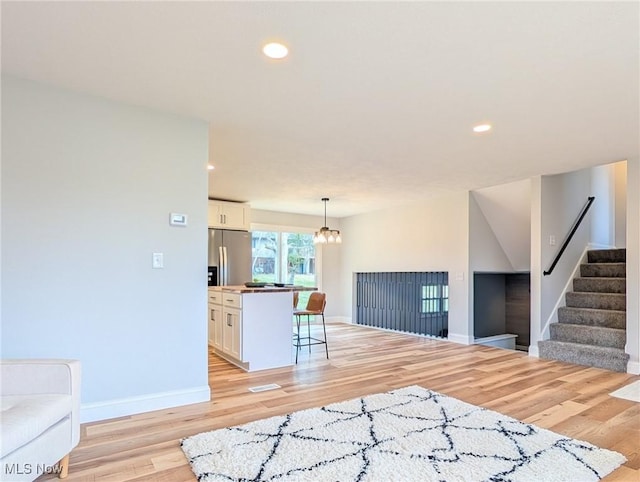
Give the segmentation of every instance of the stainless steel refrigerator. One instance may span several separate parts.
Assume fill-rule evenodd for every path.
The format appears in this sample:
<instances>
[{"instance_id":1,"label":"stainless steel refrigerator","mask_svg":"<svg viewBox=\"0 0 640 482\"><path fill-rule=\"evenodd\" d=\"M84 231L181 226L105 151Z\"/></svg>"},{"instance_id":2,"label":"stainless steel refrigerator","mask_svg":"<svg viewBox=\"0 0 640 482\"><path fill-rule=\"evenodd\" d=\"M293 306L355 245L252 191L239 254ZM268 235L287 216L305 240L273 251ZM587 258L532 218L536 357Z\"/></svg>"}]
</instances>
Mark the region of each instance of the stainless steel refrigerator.
<instances>
[{"instance_id":1,"label":"stainless steel refrigerator","mask_svg":"<svg viewBox=\"0 0 640 482\"><path fill-rule=\"evenodd\" d=\"M215 273L212 285L216 286L235 285L241 285L252 280L252 250L251 233L246 231L239 231L216 229L209 229L208 257L209 263L209 271Z\"/></svg>"}]
</instances>

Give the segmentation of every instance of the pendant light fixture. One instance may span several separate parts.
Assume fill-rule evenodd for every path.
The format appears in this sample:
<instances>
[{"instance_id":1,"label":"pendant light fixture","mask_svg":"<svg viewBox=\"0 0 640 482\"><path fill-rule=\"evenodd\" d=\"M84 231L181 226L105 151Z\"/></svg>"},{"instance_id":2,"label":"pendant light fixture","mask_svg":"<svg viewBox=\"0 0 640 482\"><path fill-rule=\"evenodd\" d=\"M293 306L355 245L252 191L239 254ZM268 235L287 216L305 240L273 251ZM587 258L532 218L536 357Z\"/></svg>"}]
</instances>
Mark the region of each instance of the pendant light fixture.
<instances>
[{"instance_id":1,"label":"pendant light fixture","mask_svg":"<svg viewBox=\"0 0 640 482\"><path fill-rule=\"evenodd\" d=\"M342 241L341 235L339 230L333 230L326 226L327 225L326 204L330 199L325 197L326 198L322 198L322 202L324 202L324 225L319 231L315 232L313 240L314 244L340 244Z\"/></svg>"}]
</instances>

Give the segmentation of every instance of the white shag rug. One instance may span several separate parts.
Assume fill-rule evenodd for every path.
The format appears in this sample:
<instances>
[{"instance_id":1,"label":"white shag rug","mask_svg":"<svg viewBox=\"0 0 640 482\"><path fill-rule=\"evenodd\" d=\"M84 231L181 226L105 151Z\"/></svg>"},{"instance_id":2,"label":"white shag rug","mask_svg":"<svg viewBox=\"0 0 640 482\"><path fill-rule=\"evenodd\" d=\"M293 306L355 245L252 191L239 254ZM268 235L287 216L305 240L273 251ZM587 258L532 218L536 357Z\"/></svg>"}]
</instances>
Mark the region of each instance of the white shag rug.
<instances>
[{"instance_id":1,"label":"white shag rug","mask_svg":"<svg viewBox=\"0 0 640 482\"><path fill-rule=\"evenodd\" d=\"M257 421L243 425L199 434L182 440L181 446L200 482L225 481L424 481L584 481L599 480L627 460L619 453L599 448L458 400L418 386L410 387Z\"/></svg>"}]
</instances>

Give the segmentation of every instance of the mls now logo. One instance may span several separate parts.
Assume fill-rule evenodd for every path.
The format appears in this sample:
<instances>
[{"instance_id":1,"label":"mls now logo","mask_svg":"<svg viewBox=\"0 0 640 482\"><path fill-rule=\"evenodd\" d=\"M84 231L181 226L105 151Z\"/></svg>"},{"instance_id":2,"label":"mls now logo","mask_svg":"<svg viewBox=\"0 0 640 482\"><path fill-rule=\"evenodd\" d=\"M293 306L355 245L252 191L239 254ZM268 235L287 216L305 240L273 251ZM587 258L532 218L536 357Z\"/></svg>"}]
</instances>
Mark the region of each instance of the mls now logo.
<instances>
[{"instance_id":1,"label":"mls now logo","mask_svg":"<svg viewBox=\"0 0 640 482\"><path fill-rule=\"evenodd\" d=\"M35 474L37 476L48 474L58 474L62 471L62 467L58 464L54 465L43 464L19 463L5 463L3 467L3 476L14 476Z\"/></svg>"}]
</instances>

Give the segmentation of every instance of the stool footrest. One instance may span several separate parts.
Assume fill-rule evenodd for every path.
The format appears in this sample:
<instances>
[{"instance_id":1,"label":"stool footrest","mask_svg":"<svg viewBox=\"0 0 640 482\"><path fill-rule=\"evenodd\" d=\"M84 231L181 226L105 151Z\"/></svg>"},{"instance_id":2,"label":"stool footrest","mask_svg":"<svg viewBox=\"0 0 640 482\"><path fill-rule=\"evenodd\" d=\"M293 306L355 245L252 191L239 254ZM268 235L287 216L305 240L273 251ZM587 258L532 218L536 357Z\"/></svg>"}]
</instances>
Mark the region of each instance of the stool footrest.
<instances>
[{"instance_id":1,"label":"stool footrest","mask_svg":"<svg viewBox=\"0 0 640 482\"><path fill-rule=\"evenodd\" d=\"M310 337L312 338L306 337L304 337L304 340L314 340L312 341L308 341L305 343L293 343L293 346L298 347L304 347L312 345L325 344L326 344L326 341L321 339Z\"/></svg>"}]
</instances>

